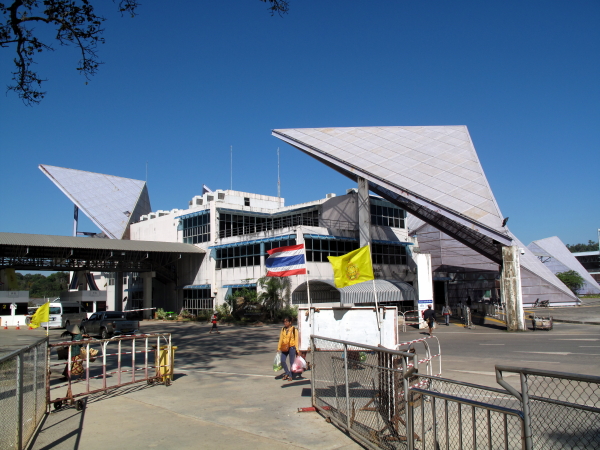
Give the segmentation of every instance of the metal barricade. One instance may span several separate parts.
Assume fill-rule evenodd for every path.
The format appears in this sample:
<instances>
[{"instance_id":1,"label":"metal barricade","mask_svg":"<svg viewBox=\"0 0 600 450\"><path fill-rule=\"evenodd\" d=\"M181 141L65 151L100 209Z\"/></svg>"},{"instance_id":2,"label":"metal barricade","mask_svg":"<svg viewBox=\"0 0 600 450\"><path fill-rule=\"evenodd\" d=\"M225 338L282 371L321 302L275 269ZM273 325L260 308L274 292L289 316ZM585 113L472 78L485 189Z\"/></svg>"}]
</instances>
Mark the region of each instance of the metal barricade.
<instances>
[{"instance_id":1,"label":"metal barricade","mask_svg":"<svg viewBox=\"0 0 600 450\"><path fill-rule=\"evenodd\" d=\"M170 334L150 334L116 337L111 339L72 341L53 344L48 346L48 368L65 366L60 380L47 378L46 387L46 402L49 410L52 404L56 410L66 404L75 405L78 410L85 408L85 402L81 397L100 392L106 392L113 389L137 383L146 382L150 384L161 381L170 386L173 363L173 350ZM52 348L56 348L60 358L59 349L67 350L63 357L67 362L51 363ZM81 352L73 356L72 347L81 346ZM65 388L66 394L58 393ZM96 360L100 360L99 364L93 364Z\"/></svg>"},{"instance_id":2,"label":"metal barricade","mask_svg":"<svg viewBox=\"0 0 600 450\"><path fill-rule=\"evenodd\" d=\"M530 448L541 449L583 449L600 448L600 377L497 365L496 370L497 382L513 395L521 404L525 419L527 438L530 442ZM503 372L519 374L520 380L520 389L515 388L504 380Z\"/></svg>"},{"instance_id":3,"label":"metal barricade","mask_svg":"<svg viewBox=\"0 0 600 450\"><path fill-rule=\"evenodd\" d=\"M442 372L441 351L441 346L437 336L427 336L427 337L401 343L396 345L396 350L411 353L418 353L417 347L423 346L423 353L425 354L424 358L417 360L419 365L425 364L426 370L426 374L429 375L441 376ZM434 361L438 360L438 368L437 373L434 374ZM436 353L435 348L432 353L432 344L438 348ZM409 364L409 368L413 366Z\"/></svg>"},{"instance_id":4,"label":"metal barricade","mask_svg":"<svg viewBox=\"0 0 600 450\"><path fill-rule=\"evenodd\" d=\"M311 375L313 406L330 420L343 428L366 447L390 449L487 448L520 449L522 445L521 437L524 427L523 416L514 397L503 390L454 381L419 373L420 362L431 364L433 353L430 349L431 337L402 344L410 351L398 351L316 336L311 336L313 367ZM419 344L430 357L419 359L415 345Z\"/></svg>"},{"instance_id":5,"label":"metal barricade","mask_svg":"<svg viewBox=\"0 0 600 450\"><path fill-rule=\"evenodd\" d=\"M20 450L26 447L45 414L46 409L45 396L46 374L46 356L49 339L46 337L33 344L8 354L0 358L0 447Z\"/></svg>"},{"instance_id":6,"label":"metal barricade","mask_svg":"<svg viewBox=\"0 0 600 450\"><path fill-rule=\"evenodd\" d=\"M406 332L407 328L405 327L408 325L419 325L420 321L419 312L418 310L409 310L411 311L399 312L402 316L402 332Z\"/></svg>"}]
</instances>

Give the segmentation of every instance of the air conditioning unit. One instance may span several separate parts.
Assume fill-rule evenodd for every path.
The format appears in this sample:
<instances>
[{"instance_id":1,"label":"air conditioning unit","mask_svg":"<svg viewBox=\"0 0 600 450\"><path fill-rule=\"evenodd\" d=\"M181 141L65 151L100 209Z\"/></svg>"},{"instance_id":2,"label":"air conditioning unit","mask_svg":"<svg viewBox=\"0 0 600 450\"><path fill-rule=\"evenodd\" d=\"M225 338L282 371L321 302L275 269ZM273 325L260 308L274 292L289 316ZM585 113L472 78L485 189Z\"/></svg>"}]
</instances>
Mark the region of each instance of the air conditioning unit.
<instances>
[{"instance_id":1,"label":"air conditioning unit","mask_svg":"<svg viewBox=\"0 0 600 450\"><path fill-rule=\"evenodd\" d=\"M218 200L225 200L225 193L220 192L216 195L218 195Z\"/></svg>"},{"instance_id":2,"label":"air conditioning unit","mask_svg":"<svg viewBox=\"0 0 600 450\"><path fill-rule=\"evenodd\" d=\"M328 193L330 194L326 194L326 198L328 199L336 197L336 194L334 193Z\"/></svg>"},{"instance_id":3,"label":"air conditioning unit","mask_svg":"<svg viewBox=\"0 0 600 450\"><path fill-rule=\"evenodd\" d=\"M193 201L189 201L189 205L190 207L193 206Z\"/></svg>"},{"instance_id":4,"label":"air conditioning unit","mask_svg":"<svg viewBox=\"0 0 600 450\"><path fill-rule=\"evenodd\" d=\"M155 219L157 216L157 214L155 213L149 213L148 215L148 219Z\"/></svg>"},{"instance_id":5,"label":"air conditioning unit","mask_svg":"<svg viewBox=\"0 0 600 450\"><path fill-rule=\"evenodd\" d=\"M214 201L214 195L207 195L207 202L209 202Z\"/></svg>"},{"instance_id":6,"label":"air conditioning unit","mask_svg":"<svg viewBox=\"0 0 600 450\"><path fill-rule=\"evenodd\" d=\"M148 215L141 215L140 217L140 221L144 221L148 220Z\"/></svg>"},{"instance_id":7,"label":"air conditioning unit","mask_svg":"<svg viewBox=\"0 0 600 450\"><path fill-rule=\"evenodd\" d=\"M196 205L203 205L203 199L198 197L196 199Z\"/></svg>"},{"instance_id":8,"label":"air conditioning unit","mask_svg":"<svg viewBox=\"0 0 600 450\"><path fill-rule=\"evenodd\" d=\"M159 210L157 211L158 217L161 217L169 214L169 211Z\"/></svg>"}]
</instances>

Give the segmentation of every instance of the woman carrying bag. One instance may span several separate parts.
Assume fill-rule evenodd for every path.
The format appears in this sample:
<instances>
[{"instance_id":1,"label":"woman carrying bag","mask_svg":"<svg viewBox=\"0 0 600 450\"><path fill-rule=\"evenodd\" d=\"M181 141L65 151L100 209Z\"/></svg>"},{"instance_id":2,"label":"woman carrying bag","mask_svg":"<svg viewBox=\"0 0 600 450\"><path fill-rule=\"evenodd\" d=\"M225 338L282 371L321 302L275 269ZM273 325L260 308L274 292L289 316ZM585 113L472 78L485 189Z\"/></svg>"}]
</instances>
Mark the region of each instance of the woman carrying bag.
<instances>
[{"instance_id":1,"label":"woman carrying bag","mask_svg":"<svg viewBox=\"0 0 600 450\"><path fill-rule=\"evenodd\" d=\"M296 350L298 342L298 333L295 327L292 326L292 320L289 316L284 318L284 326L281 331L280 334L278 346L278 352L282 352L281 363L282 367L285 373L282 379L284 380L293 381L293 373L290 369L294 362L296 357ZM287 359L289 355L289 367L288 369Z\"/></svg>"}]
</instances>

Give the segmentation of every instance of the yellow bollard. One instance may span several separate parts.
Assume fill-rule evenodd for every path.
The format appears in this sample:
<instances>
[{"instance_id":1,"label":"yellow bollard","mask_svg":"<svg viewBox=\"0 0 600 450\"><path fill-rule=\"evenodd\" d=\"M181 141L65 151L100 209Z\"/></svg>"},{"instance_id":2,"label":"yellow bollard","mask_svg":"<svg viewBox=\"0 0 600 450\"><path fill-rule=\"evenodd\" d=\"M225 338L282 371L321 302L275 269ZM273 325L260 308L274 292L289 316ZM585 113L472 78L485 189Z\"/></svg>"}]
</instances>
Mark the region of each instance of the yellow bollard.
<instances>
[{"instance_id":1,"label":"yellow bollard","mask_svg":"<svg viewBox=\"0 0 600 450\"><path fill-rule=\"evenodd\" d=\"M173 379L174 373L174 366L175 352L178 347L176 346L171 346L171 363L170 367L167 367L168 363L168 345L164 345L160 347L160 351L158 359L158 366L157 374L162 377L162 381L170 383ZM155 346L152 347L156 348Z\"/></svg>"}]
</instances>

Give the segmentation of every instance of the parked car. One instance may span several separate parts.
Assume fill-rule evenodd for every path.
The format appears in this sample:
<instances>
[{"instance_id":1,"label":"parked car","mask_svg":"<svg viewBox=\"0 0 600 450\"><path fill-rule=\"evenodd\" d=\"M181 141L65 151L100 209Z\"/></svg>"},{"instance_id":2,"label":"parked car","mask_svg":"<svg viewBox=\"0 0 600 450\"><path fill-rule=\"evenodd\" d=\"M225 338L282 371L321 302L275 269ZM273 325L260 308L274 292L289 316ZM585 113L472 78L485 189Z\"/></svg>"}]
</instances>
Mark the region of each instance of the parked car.
<instances>
[{"instance_id":1,"label":"parked car","mask_svg":"<svg viewBox=\"0 0 600 450\"><path fill-rule=\"evenodd\" d=\"M49 323L44 322L40 324L44 328L65 328L72 324L76 324L79 325L83 319L87 318L87 312L84 306L80 302L72 301L62 301L58 298L49 303ZM33 315L40 306L35 307L28 307L28 314L25 321L27 325L29 324Z\"/></svg>"},{"instance_id":2,"label":"parked car","mask_svg":"<svg viewBox=\"0 0 600 450\"><path fill-rule=\"evenodd\" d=\"M129 334L135 334L139 332L139 321L133 320L128 320L126 312L110 311L94 312L89 319L83 319L81 326L81 330L83 334L87 334L91 336L99 336L103 339L107 339L114 336Z\"/></svg>"}]
</instances>

